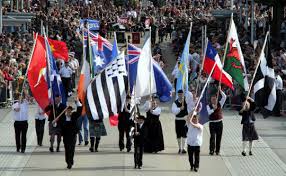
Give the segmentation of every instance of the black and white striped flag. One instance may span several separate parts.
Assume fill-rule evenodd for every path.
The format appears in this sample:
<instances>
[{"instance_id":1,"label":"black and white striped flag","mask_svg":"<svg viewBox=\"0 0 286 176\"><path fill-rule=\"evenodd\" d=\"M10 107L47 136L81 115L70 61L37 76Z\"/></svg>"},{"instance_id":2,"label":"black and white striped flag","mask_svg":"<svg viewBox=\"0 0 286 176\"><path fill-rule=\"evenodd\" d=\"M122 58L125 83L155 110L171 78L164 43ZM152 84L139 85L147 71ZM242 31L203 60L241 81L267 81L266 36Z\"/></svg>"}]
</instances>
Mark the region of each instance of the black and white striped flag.
<instances>
[{"instance_id":1,"label":"black and white striped flag","mask_svg":"<svg viewBox=\"0 0 286 176\"><path fill-rule=\"evenodd\" d=\"M118 114L123 109L126 98L127 90L127 73L125 65L124 52L123 52L107 66L102 72L95 76L95 77L89 85L87 89L87 95L86 99L87 105L87 116L96 120L107 118L114 115Z\"/></svg>"},{"instance_id":2,"label":"black and white striped flag","mask_svg":"<svg viewBox=\"0 0 286 176\"><path fill-rule=\"evenodd\" d=\"M264 44L262 48L260 57L261 61L254 80L254 89L255 101L258 107L263 107L268 110L272 111L275 105L276 101L276 92L275 75L272 61L272 57L270 48L270 44L269 39L268 41L266 37ZM265 52L265 48L266 48L266 55ZM266 46L267 43L267 49L265 46Z\"/></svg>"}]
</instances>

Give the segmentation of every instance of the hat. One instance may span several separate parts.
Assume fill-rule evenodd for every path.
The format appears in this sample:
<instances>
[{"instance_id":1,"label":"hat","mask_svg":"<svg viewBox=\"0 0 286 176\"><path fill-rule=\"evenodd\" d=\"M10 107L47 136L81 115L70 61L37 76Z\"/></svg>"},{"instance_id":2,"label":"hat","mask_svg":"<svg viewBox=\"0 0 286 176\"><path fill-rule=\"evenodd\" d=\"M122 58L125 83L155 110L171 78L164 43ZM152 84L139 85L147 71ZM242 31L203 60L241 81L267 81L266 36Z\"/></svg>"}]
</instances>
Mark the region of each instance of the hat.
<instances>
[{"instance_id":1,"label":"hat","mask_svg":"<svg viewBox=\"0 0 286 176\"><path fill-rule=\"evenodd\" d=\"M145 117L142 115L140 115L136 118L139 119L145 120Z\"/></svg>"},{"instance_id":2,"label":"hat","mask_svg":"<svg viewBox=\"0 0 286 176\"><path fill-rule=\"evenodd\" d=\"M181 89L176 92L178 93L183 93L183 89L182 91Z\"/></svg>"}]
</instances>

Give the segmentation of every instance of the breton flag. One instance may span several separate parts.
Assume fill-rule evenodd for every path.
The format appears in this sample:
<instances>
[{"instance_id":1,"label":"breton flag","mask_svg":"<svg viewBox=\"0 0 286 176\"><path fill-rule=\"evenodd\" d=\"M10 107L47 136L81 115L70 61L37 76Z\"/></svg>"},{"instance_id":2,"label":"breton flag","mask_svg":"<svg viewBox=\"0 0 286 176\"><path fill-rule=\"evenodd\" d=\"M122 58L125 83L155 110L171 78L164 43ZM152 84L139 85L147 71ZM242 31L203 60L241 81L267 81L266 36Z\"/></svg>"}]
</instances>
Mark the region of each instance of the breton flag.
<instances>
[{"instance_id":1,"label":"breton flag","mask_svg":"<svg viewBox=\"0 0 286 176\"><path fill-rule=\"evenodd\" d=\"M267 35L262 49L261 52L259 60L260 60L259 66L257 70L257 72L254 79L254 89L255 101L258 107L263 107L268 110L272 111L275 105L276 101L276 92L275 75L273 67L272 59L269 41L268 39L268 35ZM265 54L265 47L267 43L267 46L266 57Z\"/></svg>"},{"instance_id":2,"label":"breton flag","mask_svg":"<svg viewBox=\"0 0 286 176\"><path fill-rule=\"evenodd\" d=\"M221 61L217 52L213 47L211 43L212 42L208 42L205 59L203 69L207 74L210 74L211 71L215 63L216 63L216 65L214 71L212 75L212 78L218 81L220 81L220 76L222 75L221 79L221 83L222 83L232 89L234 89L233 85L232 78L228 73L223 70Z\"/></svg>"},{"instance_id":3,"label":"breton flag","mask_svg":"<svg viewBox=\"0 0 286 176\"><path fill-rule=\"evenodd\" d=\"M139 57L137 68L137 73L134 93L135 97L135 98L150 95L157 92L156 87L156 85L154 75L153 62L151 48L151 40L150 35L149 35L142 49L141 53Z\"/></svg>"},{"instance_id":4,"label":"breton flag","mask_svg":"<svg viewBox=\"0 0 286 176\"><path fill-rule=\"evenodd\" d=\"M96 76L89 85L87 89L87 95L86 100L87 106L87 116L92 119L97 120L110 117L115 115L122 111L125 102L127 91L127 73L126 69L124 56L124 52L123 52L115 59L100 73L96 75Z\"/></svg>"}]
</instances>

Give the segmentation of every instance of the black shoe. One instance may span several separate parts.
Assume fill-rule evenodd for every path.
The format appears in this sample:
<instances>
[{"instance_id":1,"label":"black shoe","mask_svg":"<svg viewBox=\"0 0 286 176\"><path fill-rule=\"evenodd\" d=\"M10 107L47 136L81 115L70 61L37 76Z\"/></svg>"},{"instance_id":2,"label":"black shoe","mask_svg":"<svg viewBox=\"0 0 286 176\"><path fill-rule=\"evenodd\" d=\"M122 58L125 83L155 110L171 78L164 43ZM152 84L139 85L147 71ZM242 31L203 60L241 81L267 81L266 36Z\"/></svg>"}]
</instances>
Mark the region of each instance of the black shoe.
<instances>
[{"instance_id":1,"label":"black shoe","mask_svg":"<svg viewBox=\"0 0 286 176\"><path fill-rule=\"evenodd\" d=\"M78 145L81 145L81 143L78 143Z\"/></svg>"},{"instance_id":2,"label":"black shoe","mask_svg":"<svg viewBox=\"0 0 286 176\"><path fill-rule=\"evenodd\" d=\"M50 152L54 152L54 151L53 147L50 147L49 150Z\"/></svg>"},{"instance_id":3,"label":"black shoe","mask_svg":"<svg viewBox=\"0 0 286 176\"><path fill-rule=\"evenodd\" d=\"M249 155L252 156L253 155L251 150L250 152L249 150Z\"/></svg>"},{"instance_id":4,"label":"black shoe","mask_svg":"<svg viewBox=\"0 0 286 176\"><path fill-rule=\"evenodd\" d=\"M210 155L214 155L214 151L210 151L209 153Z\"/></svg>"},{"instance_id":5,"label":"black shoe","mask_svg":"<svg viewBox=\"0 0 286 176\"><path fill-rule=\"evenodd\" d=\"M181 149L179 149L178 154L182 153L181 152Z\"/></svg>"},{"instance_id":6,"label":"black shoe","mask_svg":"<svg viewBox=\"0 0 286 176\"><path fill-rule=\"evenodd\" d=\"M141 169L142 166L138 166L138 169Z\"/></svg>"},{"instance_id":7,"label":"black shoe","mask_svg":"<svg viewBox=\"0 0 286 176\"><path fill-rule=\"evenodd\" d=\"M85 146L86 146L90 143L88 141L85 141Z\"/></svg>"},{"instance_id":8,"label":"black shoe","mask_svg":"<svg viewBox=\"0 0 286 176\"><path fill-rule=\"evenodd\" d=\"M60 148L58 146L56 150L58 152L60 152Z\"/></svg>"},{"instance_id":9,"label":"black shoe","mask_svg":"<svg viewBox=\"0 0 286 176\"><path fill-rule=\"evenodd\" d=\"M94 152L94 149L93 148L89 148L90 153L91 152Z\"/></svg>"},{"instance_id":10,"label":"black shoe","mask_svg":"<svg viewBox=\"0 0 286 176\"><path fill-rule=\"evenodd\" d=\"M185 149L183 149L182 152L182 154L186 154L187 153Z\"/></svg>"},{"instance_id":11,"label":"black shoe","mask_svg":"<svg viewBox=\"0 0 286 176\"><path fill-rule=\"evenodd\" d=\"M242 154L244 156L246 156L246 152L243 151Z\"/></svg>"},{"instance_id":12,"label":"black shoe","mask_svg":"<svg viewBox=\"0 0 286 176\"><path fill-rule=\"evenodd\" d=\"M194 167L192 166L191 165L190 171L193 171Z\"/></svg>"},{"instance_id":13,"label":"black shoe","mask_svg":"<svg viewBox=\"0 0 286 176\"><path fill-rule=\"evenodd\" d=\"M94 152L98 152L98 149L95 149Z\"/></svg>"},{"instance_id":14,"label":"black shoe","mask_svg":"<svg viewBox=\"0 0 286 176\"><path fill-rule=\"evenodd\" d=\"M129 148L128 147L127 152L130 152L131 150L131 148Z\"/></svg>"},{"instance_id":15,"label":"black shoe","mask_svg":"<svg viewBox=\"0 0 286 176\"><path fill-rule=\"evenodd\" d=\"M193 171L198 172L198 169L196 168L193 169L195 170Z\"/></svg>"},{"instance_id":16,"label":"black shoe","mask_svg":"<svg viewBox=\"0 0 286 176\"><path fill-rule=\"evenodd\" d=\"M124 150L122 149L124 148L120 148L120 151Z\"/></svg>"},{"instance_id":17,"label":"black shoe","mask_svg":"<svg viewBox=\"0 0 286 176\"><path fill-rule=\"evenodd\" d=\"M15 150L18 152L20 152L20 149Z\"/></svg>"},{"instance_id":18,"label":"black shoe","mask_svg":"<svg viewBox=\"0 0 286 176\"><path fill-rule=\"evenodd\" d=\"M72 165L70 164L68 164L67 168L70 169L72 168Z\"/></svg>"},{"instance_id":19,"label":"black shoe","mask_svg":"<svg viewBox=\"0 0 286 176\"><path fill-rule=\"evenodd\" d=\"M220 155L220 153L218 152L216 152L216 155Z\"/></svg>"},{"instance_id":20,"label":"black shoe","mask_svg":"<svg viewBox=\"0 0 286 176\"><path fill-rule=\"evenodd\" d=\"M135 170L137 167L137 165L135 165L134 168Z\"/></svg>"},{"instance_id":21,"label":"black shoe","mask_svg":"<svg viewBox=\"0 0 286 176\"><path fill-rule=\"evenodd\" d=\"M21 150L21 153L25 153L25 150Z\"/></svg>"}]
</instances>

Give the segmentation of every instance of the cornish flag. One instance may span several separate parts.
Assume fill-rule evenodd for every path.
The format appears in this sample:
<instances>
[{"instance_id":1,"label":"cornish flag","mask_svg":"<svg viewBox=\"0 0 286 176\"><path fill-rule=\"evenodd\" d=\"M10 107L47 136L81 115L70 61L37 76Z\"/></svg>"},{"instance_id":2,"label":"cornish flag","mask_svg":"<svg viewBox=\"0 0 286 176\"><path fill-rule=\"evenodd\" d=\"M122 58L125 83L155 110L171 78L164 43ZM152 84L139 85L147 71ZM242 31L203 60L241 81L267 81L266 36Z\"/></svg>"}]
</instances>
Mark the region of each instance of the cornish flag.
<instances>
[{"instance_id":1,"label":"cornish flag","mask_svg":"<svg viewBox=\"0 0 286 176\"><path fill-rule=\"evenodd\" d=\"M275 105L276 101L276 92L275 75L272 62L271 49L270 51L269 39L267 44L266 55L265 52L265 48L267 41L267 37L266 37L264 45L261 51L260 57L260 61L258 69L256 75L254 79L254 87L255 101L257 105L257 106L262 107L270 111L272 111Z\"/></svg>"},{"instance_id":2,"label":"cornish flag","mask_svg":"<svg viewBox=\"0 0 286 176\"><path fill-rule=\"evenodd\" d=\"M90 84L87 89L87 96L86 100L87 104L87 116L92 119L97 120L110 117L115 115L122 111L125 102L127 91L127 73L125 65L124 52L123 52L115 59L100 73L94 78Z\"/></svg>"}]
</instances>

